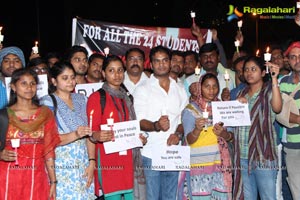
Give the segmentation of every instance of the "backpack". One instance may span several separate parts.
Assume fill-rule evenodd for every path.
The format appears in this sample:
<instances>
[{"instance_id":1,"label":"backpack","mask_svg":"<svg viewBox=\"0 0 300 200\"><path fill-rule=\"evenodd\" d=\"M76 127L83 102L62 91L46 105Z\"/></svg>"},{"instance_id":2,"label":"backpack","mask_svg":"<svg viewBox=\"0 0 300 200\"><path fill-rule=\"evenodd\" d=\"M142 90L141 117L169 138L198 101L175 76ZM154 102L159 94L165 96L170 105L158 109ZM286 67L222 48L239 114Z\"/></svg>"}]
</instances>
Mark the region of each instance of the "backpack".
<instances>
[{"instance_id":1,"label":"backpack","mask_svg":"<svg viewBox=\"0 0 300 200\"><path fill-rule=\"evenodd\" d=\"M101 88L97 90L100 94L100 98L101 112L103 116L103 114L106 102L106 91L102 88ZM132 103L133 101L133 97L128 90L124 84L123 83L119 86L122 87L127 93L127 94L129 97Z\"/></svg>"},{"instance_id":2,"label":"backpack","mask_svg":"<svg viewBox=\"0 0 300 200\"><path fill-rule=\"evenodd\" d=\"M9 123L8 117L7 108L4 108L0 110L0 128L1 126L0 133L0 151L2 151L5 147L6 141L6 137L8 126L8 121Z\"/></svg>"}]
</instances>

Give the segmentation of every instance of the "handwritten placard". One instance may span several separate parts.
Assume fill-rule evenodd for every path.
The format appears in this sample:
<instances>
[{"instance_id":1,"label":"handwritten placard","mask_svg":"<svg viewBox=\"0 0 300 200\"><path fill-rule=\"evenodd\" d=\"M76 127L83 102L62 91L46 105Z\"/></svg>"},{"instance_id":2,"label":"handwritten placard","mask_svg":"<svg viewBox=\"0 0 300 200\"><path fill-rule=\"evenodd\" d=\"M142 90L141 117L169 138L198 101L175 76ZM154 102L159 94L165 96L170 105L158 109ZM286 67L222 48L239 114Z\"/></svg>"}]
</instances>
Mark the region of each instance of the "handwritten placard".
<instances>
[{"instance_id":1,"label":"handwritten placard","mask_svg":"<svg viewBox=\"0 0 300 200\"><path fill-rule=\"evenodd\" d=\"M244 103L240 103L239 101L214 101L213 103L212 101L212 106L213 124L220 122L223 122L225 126L250 126L251 124L250 115L249 111L248 104Z\"/></svg>"},{"instance_id":2,"label":"handwritten placard","mask_svg":"<svg viewBox=\"0 0 300 200\"><path fill-rule=\"evenodd\" d=\"M173 145L171 146L167 146L163 147L153 148L152 157L152 170L163 171L189 171L190 169L190 147L188 146Z\"/></svg>"},{"instance_id":3,"label":"handwritten placard","mask_svg":"<svg viewBox=\"0 0 300 200\"><path fill-rule=\"evenodd\" d=\"M93 83L81 84L77 84L75 88L75 92L78 93L85 95L87 97L91 96L89 95L101 88L103 84L103 82L98 82L100 83Z\"/></svg>"},{"instance_id":4,"label":"handwritten placard","mask_svg":"<svg viewBox=\"0 0 300 200\"><path fill-rule=\"evenodd\" d=\"M41 74L43 75L38 75L39 83L37 86L37 97L40 98L48 94L48 82L47 75L45 74ZM10 94L11 86L10 88L11 77L5 77L6 89L7 97L9 102Z\"/></svg>"},{"instance_id":5,"label":"handwritten placard","mask_svg":"<svg viewBox=\"0 0 300 200\"><path fill-rule=\"evenodd\" d=\"M120 152L137 147L141 147L143 146L141 140L139 139L140 129L140 125L138 120L131 120L133 121L128 121L124 122L114 123L113 128L113 129L115 136L115 141L103 142L105 151L106 155L107 154L118 152ZM101 125L101 130L110 130L110 126L109 128L106 123L105 125Z\"/></svg>"}]
</instances>

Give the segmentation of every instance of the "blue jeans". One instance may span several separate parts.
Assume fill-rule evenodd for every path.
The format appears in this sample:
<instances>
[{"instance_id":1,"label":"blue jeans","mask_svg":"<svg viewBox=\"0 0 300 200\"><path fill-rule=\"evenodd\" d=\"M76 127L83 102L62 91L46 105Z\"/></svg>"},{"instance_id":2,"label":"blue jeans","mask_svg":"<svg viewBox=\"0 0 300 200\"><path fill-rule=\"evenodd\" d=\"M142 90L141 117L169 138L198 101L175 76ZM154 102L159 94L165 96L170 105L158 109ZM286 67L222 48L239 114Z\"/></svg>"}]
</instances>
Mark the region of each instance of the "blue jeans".
<instances>
[{"instance_id":1,"label":"blue jeans","mask_svg":"<svg viewBox=\"0 0 300 200\"><path fill-rule=\"evenodd\" d=\"M146 181L147 199L148 200L175 200L176 198L177 189L178 183L178 176L179 172L177 171L159 171L151 170L152 163L152 159L143 156L143 164Z\"/></svg>"},{"instance_id":2,"label":"blue jeans","mask_svg":"<svg viewBox=\"0 0 300 200\"><path fill-rule=\"evenodd\" d=\"M259 194L261 200L275 200L276 198L276 185L277 169L263 168L262 168L258 166L254 169L251 169L248 174L248 160L246 159L241 159L241 166L242 178L244 193L244 199L249 200L257 200L258 194Z\"/></svg>"}]
</instances>

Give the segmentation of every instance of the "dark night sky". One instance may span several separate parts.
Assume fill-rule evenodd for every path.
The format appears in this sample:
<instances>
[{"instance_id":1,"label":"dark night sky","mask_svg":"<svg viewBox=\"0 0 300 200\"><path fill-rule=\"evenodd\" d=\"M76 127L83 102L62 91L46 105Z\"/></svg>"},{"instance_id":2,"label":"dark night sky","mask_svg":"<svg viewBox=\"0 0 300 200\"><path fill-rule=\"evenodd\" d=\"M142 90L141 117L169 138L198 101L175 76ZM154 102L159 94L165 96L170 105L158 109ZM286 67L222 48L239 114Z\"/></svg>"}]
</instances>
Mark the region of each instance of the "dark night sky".
<instances>
[{"instance_id":1,"label":"dark night sky","mask_svg":"<svg viewBox=\"0 0 300 200\"><path fill-rule=\"evenodd\" d=\"M224 47L228 58L234 50L234 36L237 29L236 20L229 23L227 20L228 5L231 4L240 8L245 5L250 5L254 7L264 6L263 7L271 6L290 7L295 5L296 0L275 0L271 1L253 0L232 0L228 1L224 0L141 0L120 1L106 0L87 0L83 1L73 0L53 0L49 1L29 0L24 1L9 1L5 3L7 5L1 7L0 18L0 26L3 26L2 34L5 36L3 44L7 46L15 45L21 47L28 59L28 57L35 40L39 40L40 51L42 55L50 51L55 51L64 52L71 44L71 34L72 18L76 16L87 19L126 24L146 26L180 27L187 28L191 26L190 10L196 11L196 23L205 28L215 27L218 31L218 35ZM258 20L259 40L259 45L263 50L270 42L278 42L282 43L288 39L296 39L300 40L300 29L293 20L282 19L282 20ZM244 22L242 30L245 37L245 46L248 46L251 51L255 48L255 20L253 16L245 15L242 18Z\"/></svg>"}]
</instances>

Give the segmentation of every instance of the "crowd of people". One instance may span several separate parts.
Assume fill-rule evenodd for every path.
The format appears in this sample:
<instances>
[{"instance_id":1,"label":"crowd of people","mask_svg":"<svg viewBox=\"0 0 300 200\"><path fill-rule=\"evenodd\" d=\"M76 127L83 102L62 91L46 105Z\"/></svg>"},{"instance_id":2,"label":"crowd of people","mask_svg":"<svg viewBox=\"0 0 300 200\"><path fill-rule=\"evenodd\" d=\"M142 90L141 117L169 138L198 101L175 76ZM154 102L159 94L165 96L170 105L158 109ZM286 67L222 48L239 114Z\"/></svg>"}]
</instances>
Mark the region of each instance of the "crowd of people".
<instances>
[{"instance_id":1,"label":"crowd of people","mask_svg":"<svg viewBox=\"0 0 300 200\"><path fill-rule=\"evenodd\" d=\"M271 46L271 61L265 62L263 58L245 51L235 52L231 61L227 62L227 57L216 30L212 30L212 43L205 43L199 27L194 23L190 31L197 39L199 46L199 52L189 51L183 52L171 50L163 46L153 47L147 55L139 48L131 48L126 51L123 59L118 55L103 55L97 52L89 55L85 47L77 45L70 47L63 56L53 52L43 56L32 52L27 64L22 50L16 46L4 47L0 50L0 109L6 111L8 120L7 128L0 130L0 199L51 199L72 200L76 199L139 200L199 200L216 199L220 200L241 199L251 200L300 199L300 127L300 115L290 112L288 121L296 125L288 128L277 121L275 115L286 109L283 105L282 93L290 94L298 87L300 76L300 41L293 41L286 47L275 44ZM102 128L107 122L107 118L113 118L114 123L138 120L140 128L139 140L143 146L106 154L105 143L115 140L115 132ZM158 170L153 168L154 150L174 145L190 147L190 170ZM251 122L249 126L242 125L226 126L222 121L214 122L213 102L230 101L236 100L247 105ZM102 83L101 90L94 91L88 97L75 91L77 84ZM37 95L39 77L42 73L46 75L49 86L47 95L41 97ZM151 72L145 70L144 65L147 56L150 60ZM235 36L243 46L243 35L239 30ZM294 95L299 110L300 89Z\"/></svg>"}]
</instances>

